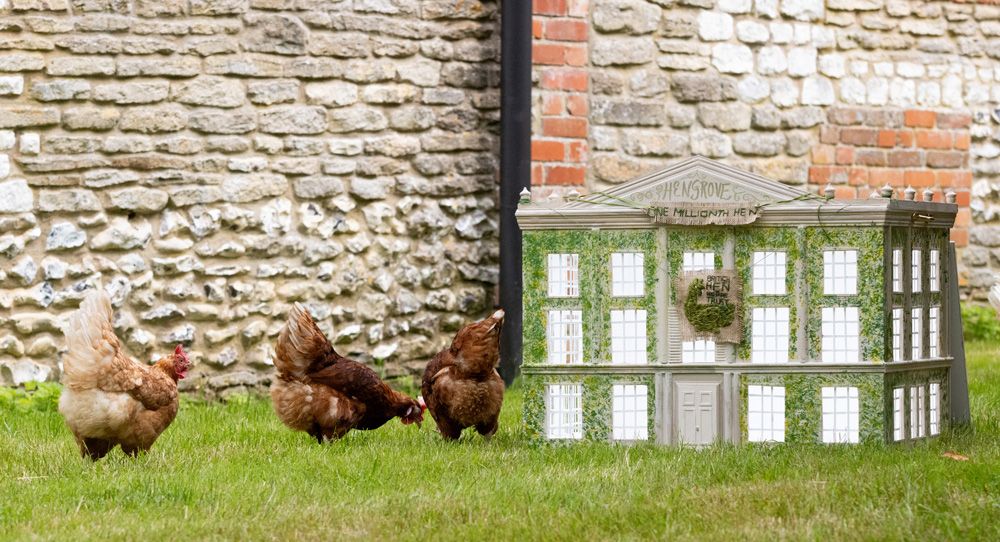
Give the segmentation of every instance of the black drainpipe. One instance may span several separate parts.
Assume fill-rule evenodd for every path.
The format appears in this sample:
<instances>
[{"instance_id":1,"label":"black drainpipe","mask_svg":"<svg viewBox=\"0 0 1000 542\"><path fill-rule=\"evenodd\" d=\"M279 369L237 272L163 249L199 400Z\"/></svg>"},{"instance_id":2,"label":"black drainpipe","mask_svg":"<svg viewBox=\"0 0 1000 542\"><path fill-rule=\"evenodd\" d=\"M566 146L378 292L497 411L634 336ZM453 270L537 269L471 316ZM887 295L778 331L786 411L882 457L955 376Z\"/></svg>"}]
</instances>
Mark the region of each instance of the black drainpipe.
<instances>
[{"instance_id":1,"label":"black drainpipe","mask_svg":"<svg viewBox=\"0 0 1000 542\"><path fill-rule=\"evenodd\" d=\"M508 386L518 374L522 359L522 247L521 232L514 217L522 188L530 188L531 178L530 142L531 138L532 0L503 0L501 4L501 130L500 165L500 270L499 301L506 314L501 337L501 356L500 373Z\"/></svg>"}]
</instances>

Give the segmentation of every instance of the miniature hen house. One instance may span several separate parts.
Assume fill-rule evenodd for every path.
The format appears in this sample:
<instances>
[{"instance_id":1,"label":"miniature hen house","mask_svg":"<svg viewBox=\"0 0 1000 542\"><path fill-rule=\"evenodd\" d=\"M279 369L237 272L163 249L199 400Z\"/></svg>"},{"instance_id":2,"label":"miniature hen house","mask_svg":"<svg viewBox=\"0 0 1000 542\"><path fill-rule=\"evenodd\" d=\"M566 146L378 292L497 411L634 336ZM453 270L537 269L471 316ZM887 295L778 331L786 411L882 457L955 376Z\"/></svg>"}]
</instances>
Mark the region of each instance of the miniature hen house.
<instances>
[{"instance_id":1,"label":"miniature hen house","mask_svg":"<svg viewBox=\"0 0 1000 542\"><path fill-rule=\"evenodd\" d=\"M534 202L523 196L516 215L523 232L523 266L525 423L534 437L552 440L649 441L664 444L706 445L715 442L801 442L818 443L899 442L933 438L951 424L950 395L967 395L953 248L948 237L958 206L909 189L901 199L888 188L868 199L843 201L816 195L697 156L594 196Z\"/></svg>"}]
</instances>

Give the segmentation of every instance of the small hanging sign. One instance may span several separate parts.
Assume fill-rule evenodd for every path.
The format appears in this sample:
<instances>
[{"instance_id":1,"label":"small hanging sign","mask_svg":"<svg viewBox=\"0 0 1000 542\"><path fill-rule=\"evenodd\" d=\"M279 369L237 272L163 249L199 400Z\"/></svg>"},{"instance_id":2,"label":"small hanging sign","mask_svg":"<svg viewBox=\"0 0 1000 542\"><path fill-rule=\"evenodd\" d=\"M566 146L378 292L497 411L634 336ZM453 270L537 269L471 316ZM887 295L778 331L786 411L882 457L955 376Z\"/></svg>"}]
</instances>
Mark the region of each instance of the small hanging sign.
<instances>
[{"instance_id":1,"label":"small hanging sign","mask_svg":"<svg viewBox=\"0 0 1000 542\"><path fill-rule=\"evenodd\" d=\"M681 335L684 340L713 337L717 342L738 343L742 335L740 320L740 285L736 270L714 270L684 273L677 279L676 298L677 309L681 316Z\"/></svg>"},{"instance_id":2,"label":"small hanging sign","mask_svg":"<svg viewBox=\"0 0 1000 542\"><path fill-rule=\"evenodd\" d=\"M759 215L759 205L732 205L681 203L672 204L664 202L646 207L646 211L655 223L686 225L740 225L754 223Z\"/></svg>"}]
</instances>

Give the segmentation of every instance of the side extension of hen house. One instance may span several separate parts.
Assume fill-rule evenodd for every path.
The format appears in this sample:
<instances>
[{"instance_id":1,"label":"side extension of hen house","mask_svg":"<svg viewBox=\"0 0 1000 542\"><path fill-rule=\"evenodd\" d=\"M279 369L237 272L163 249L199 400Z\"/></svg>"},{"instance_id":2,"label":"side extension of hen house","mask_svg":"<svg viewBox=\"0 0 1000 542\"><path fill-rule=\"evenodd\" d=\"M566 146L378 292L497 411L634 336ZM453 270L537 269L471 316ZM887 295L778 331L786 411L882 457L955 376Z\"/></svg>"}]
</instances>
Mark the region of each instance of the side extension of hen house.
<instances>
[{"instance_id":1,"label":"side extension of hen house","mask_svg":"<svg viewBox=\"0 0 1000 542\"><path fill-rule=\"evenodd\" d=\"M888 186L868 199L843 201L813 194L697 156L594 196L533 203L524 196L516 215L523 232L525 421L534 437L552 440L652 441L663 444L706 445L715 442L796 442L839 443L916 441L937 436L956 420L953 402L968 404L953 248L948 236L958 210L953 197L905 191L901 199Z\"/></svg>"}]
</instances>

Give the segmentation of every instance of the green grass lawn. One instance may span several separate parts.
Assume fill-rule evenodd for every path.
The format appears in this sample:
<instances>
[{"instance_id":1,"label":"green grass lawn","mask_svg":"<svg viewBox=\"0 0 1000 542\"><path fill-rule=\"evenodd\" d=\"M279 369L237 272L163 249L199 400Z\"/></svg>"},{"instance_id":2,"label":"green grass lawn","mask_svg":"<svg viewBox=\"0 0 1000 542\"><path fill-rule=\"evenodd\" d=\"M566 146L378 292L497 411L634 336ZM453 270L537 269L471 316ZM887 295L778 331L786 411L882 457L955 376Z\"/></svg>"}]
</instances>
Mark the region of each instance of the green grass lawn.
<instances>
[{"instance_id":1,"label":"green grass lawn","mask_svg":"<svg viewBox=\"0 0 1000 542\"><path fill-rule=\"evenodd\" d=\"M955 432L923 446L723 446L701 451L663 447L584 444L570 447L528 445L520 427L520 395L515 388L507 397L500 432L490 443L470 433L457 443L442 442L428 423L421 430L394 422L375 432L353 432L340 442L320 447L305 434L288 431L274 417L268 402L256 399L222 405L184 404L177 419L147 456L129 460L118 451L96 465L80 459L70 434L56 412L0 413L0 539L121 539L140 540L271 539L447 539L734 539L863 539L1000 540L1000 530L1000 346L971 345L969 374L975 430ZM948 450L969 456L967 463L941 457Z\"/></svg>"}]
</instances>

